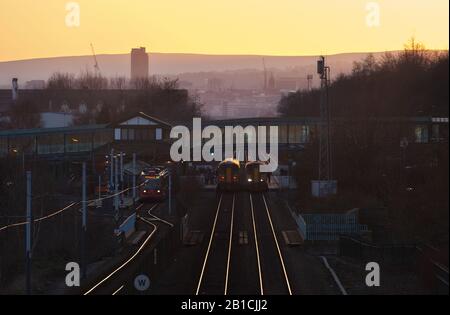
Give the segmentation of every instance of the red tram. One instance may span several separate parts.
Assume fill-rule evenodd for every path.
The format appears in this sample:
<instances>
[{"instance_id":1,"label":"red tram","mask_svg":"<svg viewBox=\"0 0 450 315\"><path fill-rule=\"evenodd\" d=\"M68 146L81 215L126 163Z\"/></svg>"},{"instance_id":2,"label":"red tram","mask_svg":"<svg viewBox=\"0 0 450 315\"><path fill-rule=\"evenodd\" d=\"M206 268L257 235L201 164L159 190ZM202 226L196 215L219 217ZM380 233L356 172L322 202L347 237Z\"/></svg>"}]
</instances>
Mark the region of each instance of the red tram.
<instances>
[{"instance_id":1,"label":"red tram","mask_svg":"<svg viewBox=\"0 0 450 315\"><path fill-rule=\"evenodd\" d=\"M143 171L141 175L139 194L140 201L154 200L161 201L165 199L168 195L169 183L169 170L155 167Z\"/></svg>"}]
</instances>

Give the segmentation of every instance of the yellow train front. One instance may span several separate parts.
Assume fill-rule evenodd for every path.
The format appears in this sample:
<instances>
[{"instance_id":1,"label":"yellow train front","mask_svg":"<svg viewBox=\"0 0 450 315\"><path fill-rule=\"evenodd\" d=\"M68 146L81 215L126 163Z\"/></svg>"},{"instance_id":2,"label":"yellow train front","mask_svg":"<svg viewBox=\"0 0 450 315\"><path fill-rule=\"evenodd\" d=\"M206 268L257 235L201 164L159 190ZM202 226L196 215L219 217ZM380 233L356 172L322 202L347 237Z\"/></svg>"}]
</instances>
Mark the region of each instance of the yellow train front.
<instances>
[{"instance_id":1,"label":"yellow train front","mask_svg":"<svg viewBox=\"0 0 450 315\"><path fill-rule=\"evenodd\" d=\"M218 181L217 188L220 191L238 191L241 187L240 168L240 164L238 160L232 159L226 159L220 163L217 169L217 177Z\"/></svg>"},{"instance_id":2,"label":"yellow train front","mask_svg":"<svg viewBox=\"0 0 450 315\"><path fill-rule=\"evenodd\" d=\"M245 186L247 190L252 191L268 191L268 173L264 173L260 171L260 167L264 163L260 161L254 161L246 163L245 167L246 181Z\"/></svg>"}]
</instances>

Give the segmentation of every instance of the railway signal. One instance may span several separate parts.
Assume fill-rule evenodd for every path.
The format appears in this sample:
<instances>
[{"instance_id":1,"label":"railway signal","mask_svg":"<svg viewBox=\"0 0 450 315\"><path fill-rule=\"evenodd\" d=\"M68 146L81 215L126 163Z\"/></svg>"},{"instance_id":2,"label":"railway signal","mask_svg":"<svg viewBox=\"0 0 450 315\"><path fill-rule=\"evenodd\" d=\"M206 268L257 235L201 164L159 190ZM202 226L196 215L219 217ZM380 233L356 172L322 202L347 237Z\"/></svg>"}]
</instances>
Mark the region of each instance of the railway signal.
<instances>
[{"instance_id":1,"label":"railway signal","mask_svg":"<svg viewBox=\"0 0 450 315\"><path fill-rule=\"evenodd\" d=\"M319 154L318 181L312 181L312 193L317 197L325 197L331 194L334 194L336 190L337 182L333 180L332 167L331 135L330 125L331 123L329 103L329 94L330 74L331 68L325 64L325 57L321 56L317 62L317 72L320 76L321 82L320 105L320 112L319 149Z\"/></svg>"}]
</instances>

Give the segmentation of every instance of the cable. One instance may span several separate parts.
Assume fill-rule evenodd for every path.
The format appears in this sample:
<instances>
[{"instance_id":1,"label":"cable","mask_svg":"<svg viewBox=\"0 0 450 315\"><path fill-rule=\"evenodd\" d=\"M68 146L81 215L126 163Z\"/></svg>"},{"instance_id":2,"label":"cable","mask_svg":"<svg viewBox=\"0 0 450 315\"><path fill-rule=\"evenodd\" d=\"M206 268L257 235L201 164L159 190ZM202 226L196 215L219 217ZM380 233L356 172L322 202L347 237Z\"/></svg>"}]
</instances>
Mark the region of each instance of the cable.
<instances>
[{"instance_id":1,"label":"cable","mask_svg":"<svg viewBox=\"0 0 450 315\"><path fill-rule=\"evenodd\" d=\"M36 223L50 218L63 212L73 206L78 204L82 204L83 202L84 201L79 201L77 202L73 202L69 205L55 212L40 218L33 221L33 223ZM84 203L89 203L101 200L104 200L115 197L115 196L120 195L132 189L141 187L144 183L141 184L130 188L128 188L117 193L103 198L97 199L93 199L85 201ZM25 225L27 224L27 221L22 221L24 222L20 222L11 224L1 227L0 228L0 232L7 229L14 227Z\"/></svg>"}]
</instances>

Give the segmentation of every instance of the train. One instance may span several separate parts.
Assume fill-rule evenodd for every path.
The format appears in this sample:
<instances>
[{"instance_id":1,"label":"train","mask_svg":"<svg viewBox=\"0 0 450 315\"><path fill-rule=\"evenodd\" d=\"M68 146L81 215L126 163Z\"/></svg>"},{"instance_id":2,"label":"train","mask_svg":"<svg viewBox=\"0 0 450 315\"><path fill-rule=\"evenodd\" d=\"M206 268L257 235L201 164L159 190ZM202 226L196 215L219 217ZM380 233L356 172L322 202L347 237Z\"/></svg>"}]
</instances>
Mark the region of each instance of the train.
<instances>
[{"instance_id":1,"label":"train","mask_svg":"<svg viewBox=\"0 0 450 315\"><path fill-rule=\"evenodd\" d=\"M226 191L239 190L241 186L240 175L240 164L238 160L232 159L226 159L220 163L217 168L217 181L218 179L217 188L220 191Z\"/></svg>"},{"instance_id":2,"label":"train","mask_svg":"<svg viewBox=\"0 0 450 315\"><path fill-rule=\"evenodd\" d=\"M246 163L245 168L246 183L245 184L248 190L253 191L265 191L269 189L268 185L269 175L268 173L260 172L260 167L265 164L260 161L253 161Z\"/></svg>"},{"instance_id":3,"label":"train","mask_svg":"<svg viewBox=\"0 0 450 315\"><path fill-rule=\"evenodd\" d=\"M233 159L226 159L220 163L217 168L217 177L218 181L217 188L218 191L233 191L246 190L258 192L259 191L267 191L268 189L269 174L260 172L260 167L264 163L260 161L255 161L247 162L242 170L240 161Z\"/></svg>"},{"instance_id":4,"label":"train","mask_svg":"<svg viewBox=\"0 0 450 315\"><path fill-rule=\"evenodd\" d=\"M169 173L168 169L161 167L154 167L143 170L140 177L139 194L139 199L142 201L163 201L168 196L169 182Z\"/></svg>"}]
</instances>

